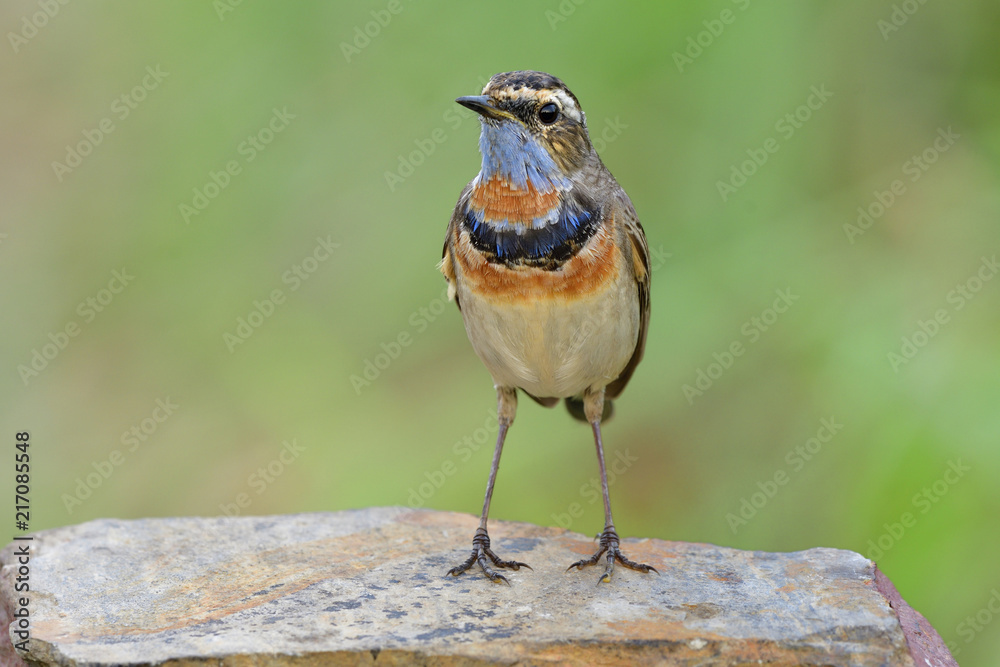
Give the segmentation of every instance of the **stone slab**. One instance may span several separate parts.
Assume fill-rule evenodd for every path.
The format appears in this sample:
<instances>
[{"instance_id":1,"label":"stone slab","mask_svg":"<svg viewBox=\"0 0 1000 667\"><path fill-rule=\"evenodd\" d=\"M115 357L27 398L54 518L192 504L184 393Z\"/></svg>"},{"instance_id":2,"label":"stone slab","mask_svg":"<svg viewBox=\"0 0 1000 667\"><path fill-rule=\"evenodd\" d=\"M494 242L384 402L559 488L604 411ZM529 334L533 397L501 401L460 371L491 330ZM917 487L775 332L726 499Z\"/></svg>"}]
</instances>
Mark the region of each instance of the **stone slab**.
<instances>
[{"instance_id":1,"label":"stone slab","mask_svg":"<svg viewBox=\"0 0 1000 667\"><path fill-rule=\"evenodd\" d=\"M855 552L823 548L793 553L748 552L709 545L648 539L622 541L625 554L658 568L660 576L618 568L611 583L597 586L598 569L565 572L567 565L594 552L594 538L559 529L512 522L491 522L492 545L499 556L528 562L534 569L507 573L511 585L493 584L474 570L455 578L444 573L467 556L478 519L465 514L396 508L373 509L283 516L114 520L108 519L37 533L31 548L31 638L28 652L15 657L9 644L0 651L0 664L93 665L311 665L372 664L477 665L481 664L696 665L775 664L914 666L913 653L897 611L920 618L930 667L955 665L934 630L895 594L895 611L874 564ZM2 551L2 608L11 621L14 545Z\"/></svg>"}]
</instances>

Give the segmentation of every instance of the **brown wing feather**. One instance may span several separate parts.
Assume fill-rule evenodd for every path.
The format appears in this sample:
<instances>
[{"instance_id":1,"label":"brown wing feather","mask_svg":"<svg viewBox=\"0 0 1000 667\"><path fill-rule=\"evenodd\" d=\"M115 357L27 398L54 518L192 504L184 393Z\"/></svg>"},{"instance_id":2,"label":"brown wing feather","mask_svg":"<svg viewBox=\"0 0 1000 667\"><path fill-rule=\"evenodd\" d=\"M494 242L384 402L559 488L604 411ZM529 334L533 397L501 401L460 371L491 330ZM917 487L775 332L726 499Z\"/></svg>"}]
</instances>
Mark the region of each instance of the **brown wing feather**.
<instances>
[{"instance_id":1,"label":"brown wing feather","mask_svg":"<svg viewBox=\"0 0 1000 667\"><path fill-rule=\"evenodd\" d=\"M470 181L461 193L448 226L446 237L443 246L442 259L436 267L444 276L449 285L449 298L454 299L461 312L461 306L457 294L457 279L454 264L453 252L450 248L450 244L460 220L460 211L464 210L465 204L471 190L472 183Z\"/></svg>"},{"instance_id":2,"label":"brown wing feather","mask_svg":"<svg viewBox=\"0 0 1000 667\"><path fill-rule=\"evenodd\" d=\"M640 327L636 347L628 363L618 378L606 387L606 398L613 399L621 394L643 356L646 341L650 312L650 256L647 242L636 212L627 197L622 194L626 199L620 209L624 214L621 221L627 236L632 255L632 265L638 290L640 314Z\"/></svg>"}]
</instances>

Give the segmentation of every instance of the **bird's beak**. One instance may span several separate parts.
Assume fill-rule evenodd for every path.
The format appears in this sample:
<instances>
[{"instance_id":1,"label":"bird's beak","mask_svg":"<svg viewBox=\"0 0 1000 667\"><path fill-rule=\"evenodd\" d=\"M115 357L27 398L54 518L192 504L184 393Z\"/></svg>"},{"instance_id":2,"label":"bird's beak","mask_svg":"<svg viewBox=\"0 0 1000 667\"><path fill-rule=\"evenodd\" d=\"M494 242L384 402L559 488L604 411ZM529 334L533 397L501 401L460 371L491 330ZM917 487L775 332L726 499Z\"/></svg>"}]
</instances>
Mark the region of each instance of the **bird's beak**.
<instances>
[{"instance_id":1,"label":"bird's beak","mask_svg":"<svg viewBox=\"0 0 1000 667\"><path fill-rule=\"evenodd\" d=\"M466 96L457 98L456 102L476 112L485 118L499 120L515 120L514 116L493 106L488 96L484 95L478 96Z\"/></svg>"}]
</instances>

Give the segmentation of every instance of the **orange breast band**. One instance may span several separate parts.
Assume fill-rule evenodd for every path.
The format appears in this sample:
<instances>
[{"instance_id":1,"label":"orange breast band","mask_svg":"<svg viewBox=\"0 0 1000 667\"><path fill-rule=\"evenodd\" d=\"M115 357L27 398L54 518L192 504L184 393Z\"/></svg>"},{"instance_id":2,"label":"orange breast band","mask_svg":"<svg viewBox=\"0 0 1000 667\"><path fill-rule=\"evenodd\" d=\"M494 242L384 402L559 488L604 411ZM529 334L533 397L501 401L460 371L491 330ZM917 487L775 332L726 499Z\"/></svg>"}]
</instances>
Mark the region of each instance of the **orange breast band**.
<instances>
[{"instance_id":1,"label":"orange breast band","mask_svg":"<svg viewBox=\"0 0 1000 667\"><path fill-rule=\"evenodd\" d=\"M489 180L474 187L471 193L470 202L475 209L482 211L486 220L507 220L512 223L521 222L527 224L546 215L559 205L559 191L540 192L528 181L526 190L520 189L498 176L493 176Z\"/></svg>"}]
</instances>

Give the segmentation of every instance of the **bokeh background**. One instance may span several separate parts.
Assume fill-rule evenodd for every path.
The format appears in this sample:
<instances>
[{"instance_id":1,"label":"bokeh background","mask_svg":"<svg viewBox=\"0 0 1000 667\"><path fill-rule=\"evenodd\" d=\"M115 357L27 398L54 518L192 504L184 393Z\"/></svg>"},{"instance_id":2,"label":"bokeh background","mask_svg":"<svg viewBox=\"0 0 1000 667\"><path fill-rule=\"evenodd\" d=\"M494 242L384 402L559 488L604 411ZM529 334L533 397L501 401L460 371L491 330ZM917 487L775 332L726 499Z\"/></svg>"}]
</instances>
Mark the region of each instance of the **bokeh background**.
<instances>
[{"instance_id":1,"label":"bokeh background","mask_svg":"<svg viewBox=\"0 0 1000 667\"><path fill-rule=\"evenodd\" d=\"M932 620L963 665L991 665L1000 651L1000 623L987 608L1000 585L999 455L1000 193L1000 10L995 2L758 2L752 0L626 5L590 1L299 3L69 3L49 16L39 2L11 0L0 6L0 269L2 328L0 407L6 440L25 428L33 435L32 529L43 529L103 517L288 513L399 504L479 513L495 432L495 393L434 268L457 194L479 168L478 122L453 102L499 71L538 68L559 75L580 98L603 159L634 200L654 254L651 324L646 356L605 431L609 457L623 456L610 491L621 533L776 551L831 545L874 556L908 601ZM589 428L524 400L505 452L491 517L600 531L601 503L587 485L598 475ZM784 313L769 312L781 290L793 297ZM11 474L3 474L0 497L12 497Z\"/></svg>"}]
</instances>

